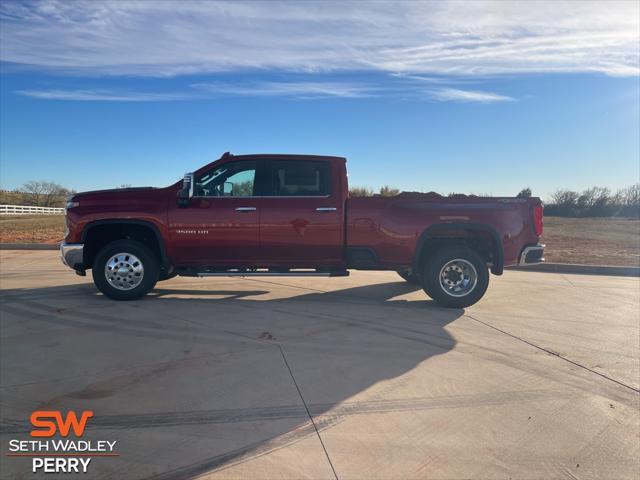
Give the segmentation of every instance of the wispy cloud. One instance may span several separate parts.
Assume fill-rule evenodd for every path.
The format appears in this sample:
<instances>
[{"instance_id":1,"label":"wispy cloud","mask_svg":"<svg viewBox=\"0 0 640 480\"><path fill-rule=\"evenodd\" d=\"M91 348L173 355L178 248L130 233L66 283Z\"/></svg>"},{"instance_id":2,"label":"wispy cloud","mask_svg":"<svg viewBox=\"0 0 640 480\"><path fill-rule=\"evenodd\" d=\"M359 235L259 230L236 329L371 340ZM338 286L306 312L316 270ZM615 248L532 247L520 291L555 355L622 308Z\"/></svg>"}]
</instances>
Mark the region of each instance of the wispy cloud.
<instances>
[{"instance_id":1,"label":"wispy cloud","mask_svg":"<svg viewBox=\"0 0 640 480\"><path fill-rule=\"evenodd\" d=\"M424 84L448 84L469 83L469 80L462 79L443 76L432 76L416 75L405 73L395 72L397 73L391 73L391 77L406 80L413 80L419 83Z\"/></svg>"},{"instance_id":2,"label":"wispy cloud","mask_svg":"<svg viewBox=\"0 0 640 480\"><path fill-rule=\"evenodd\" d=\"M149 102L195 100L213 99L232 96L271 97L282 97L303 100L331 98L363 98L370 97L382 92L384 88L371 85L352 82L322 81L288 81L284 82L268 81L246 81L234 83L220 81L218 82L205 82L190 84L181 91L175 92L156 92L123 90L106 88L98 89L28 89L14 91L19 95L46 100L89 101L134 102Z\"/></svg>"},{"instance_id":3,"label":"wispy cloud","mask_svg":"<svg viewBox=\"0 0 640 480\"><path fill-rule=\"evenodd\" d=\"M1 2L0 7L0 56L3 61L24 67L96 75L171 76L254 69L296 72L378 71L428 75L473 76L551 72L597 72L617 76L639 75L640 71L639 34L640 4L636 1L610 2L406 2L311 2L118 1L110 2L45 0L37 2Z\"/></svg>"},{"instance_id":4,"label":"wispy cloud","mask_svg":"<svg viewBox=\"0 0 640 480\"><path fill-rule=\"evenodd\" d=\"M438 101L469 102L487 103L512 101L516 100L512 97L484 91L465 90L450 88L441 88L430 91L430 94L432 98Z\"/></svg>"},{"instance_id":5,"label":"wispy cloud","mask_svg":"<svg viewBox=\"0 0 640 480\"><path fill-rule=\"evenodd\" d=\"M111 89L31 89L14 91L19 95L46 100L89 101L130 102L153 102L215 99L225 97L278 97L302 100L337 98L347 98L356 99L382 96L400 99L487 103L516 100L511 97L485 91L464 90L447 87L430 88L426 89L421 85L412 83L376 85L369 83L326 81L288 81L284 82L270 81L246 81L234 83L220 81L195 83L188 86L182 92L154 92Z\"/></svg>"},{"instance_id":6,"label":"wispy cloud","mask_svg":"<svg viewBox=\"0 0 640 480\"><path fill-rule=\"evenodd\" d=\"M160 93L138 92L111 90L93 90L71 89L66 90L58 89L50 90L19 90L15 92L21 95L39 99L54 100L89 101L104 101L127 102L170 101L196 99L193 95L181 93Z\"/></svg>"},{"instance_id":7,"label":"wispy cloud","mask_svg":"<svg viewBox=\"0 0 640 480\"><path fill-rule=\"evenodd\" d=\"M248 82L234 84L219 82L208 82L192 84L191 87L205 92L211 96L268 96L291 97L302 99L327 98L333 97L346 98L360 98L374 96L385 89L366 84L342 82L298 81L276 82L272 81Z\"/></svg>"}]
</instances>

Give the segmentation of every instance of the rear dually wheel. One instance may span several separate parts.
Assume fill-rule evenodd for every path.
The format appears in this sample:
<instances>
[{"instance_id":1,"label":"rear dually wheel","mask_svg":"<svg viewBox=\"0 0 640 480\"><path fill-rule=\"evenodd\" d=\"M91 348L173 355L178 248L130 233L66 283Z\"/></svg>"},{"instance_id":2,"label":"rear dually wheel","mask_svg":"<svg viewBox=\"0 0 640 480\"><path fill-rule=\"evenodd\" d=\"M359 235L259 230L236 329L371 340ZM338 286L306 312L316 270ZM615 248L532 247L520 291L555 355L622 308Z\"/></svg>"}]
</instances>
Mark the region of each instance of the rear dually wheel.
<instances>
[{"instance_id":1,"label":"rear dually wheel","mask_svg":"<svg viewBox=\"0 0 640 480\"><path fill-rule=\"evenodd\" d=\"M423 288L427 294L443 306L450 308L463 308L473 305L482 298L488 286L489 280L489 273L485 260L475 251L465 246L453 246L440 249L431 256L422 273L422 282Z\"/></svg>"}]
</instances>

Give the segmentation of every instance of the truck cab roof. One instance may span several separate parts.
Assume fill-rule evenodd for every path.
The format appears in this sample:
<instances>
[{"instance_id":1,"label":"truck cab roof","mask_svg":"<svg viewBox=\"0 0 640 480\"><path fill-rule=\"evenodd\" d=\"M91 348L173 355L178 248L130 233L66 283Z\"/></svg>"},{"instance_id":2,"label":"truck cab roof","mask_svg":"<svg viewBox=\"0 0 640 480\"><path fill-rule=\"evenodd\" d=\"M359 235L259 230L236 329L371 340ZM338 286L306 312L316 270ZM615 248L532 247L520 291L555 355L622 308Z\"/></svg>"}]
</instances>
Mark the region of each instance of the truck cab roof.
<instances>
[{"instance_id":1,"label":"truck cab roof","mask_svg":"<svg viewBox=\"0 0 640 480\"><path fill-rule=\"evenodd\" d=\"M218 159L221 160L229 158L240 159L259 159L274 158L290 160L323 160L346 161L345 157L325 155L297 154L264 153L260 154L252 154L234 155L229 152L226 152Z\"/></svg>"}]
</instances>

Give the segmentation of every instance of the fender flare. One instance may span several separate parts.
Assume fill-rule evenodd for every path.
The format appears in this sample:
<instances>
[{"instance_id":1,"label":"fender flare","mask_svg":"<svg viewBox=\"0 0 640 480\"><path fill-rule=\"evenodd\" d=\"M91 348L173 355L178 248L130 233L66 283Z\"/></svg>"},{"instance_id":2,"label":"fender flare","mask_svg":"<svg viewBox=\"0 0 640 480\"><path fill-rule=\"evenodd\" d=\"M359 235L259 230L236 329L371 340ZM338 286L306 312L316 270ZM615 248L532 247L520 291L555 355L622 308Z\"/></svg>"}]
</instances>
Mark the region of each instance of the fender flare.
<instances>
[{"instance_id":1,"label":"fender flare","mask_svg":"<svg viewBox=\"0 0 640 480\"><path fill-rule=\"evenodd\" d=\"M81 237L81 242L84 244L89 233L93 228L104 225L116 225L120 224L133 225L137 225L149 228L154 234L158 243L161 257L160 259L162 268L166 270L169 268L170 264L166 251L164 239L157 226L153 222L145 220L123 219L103 219L90 222L84 226Z\"/></svg>"},{"instance_id":2,"label":"fender flare","mask_svg":"<svg viewBox=\"0 0 640 480\"><path fill-rule=\"evenodd\" d=\"M496 275L502 275L504 267L504 249L503 244L496 230L488 224L476 223L466 223L459 222L455 223L444 223L434 224L426 228L421 234L417 241L411 268L418 272L423 256L423 248L425 243L431 236L440 231L452 229L460 229L474 231L481 231L490 235L493 239L497 247L495 252L495 259L490 271Z\"/></svg>"}]
</instances>

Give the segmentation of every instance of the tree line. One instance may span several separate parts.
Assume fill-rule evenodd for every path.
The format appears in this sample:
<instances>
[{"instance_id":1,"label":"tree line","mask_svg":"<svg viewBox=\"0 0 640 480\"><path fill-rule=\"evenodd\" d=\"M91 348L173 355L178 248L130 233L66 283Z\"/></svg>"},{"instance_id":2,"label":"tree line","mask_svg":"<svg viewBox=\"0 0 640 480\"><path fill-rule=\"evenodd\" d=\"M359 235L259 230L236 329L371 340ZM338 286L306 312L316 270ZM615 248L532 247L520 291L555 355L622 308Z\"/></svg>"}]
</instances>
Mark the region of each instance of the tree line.
<instances>
[{"instance_id":1,"label":"tree line","mask_svg":"<svg viewBox=\"0 0 640 480\"><path fill-rule=\"evenodd\" d=\"M545 206L545 214L550 215L572 217L627 217L640 218L640 182L612 193L608 187L594 187L578 192L566 189L559 189L551 195L551 203Z\"/></svg>"},{"instance_id":2,"label":"tree line","mask_svg":"<svg viewBox=\"0 0 640 480\"><path fill-rule=\"evenodd\" d=\"M550 196L550 202L545 203L545 214L552 216L575 217L623 217L640 218L640 182L614 192L609 188L595 186L579 192L567 189L558 189ZM0 190L0 204L28 205L48 207L64 207L68 195L76 192L54 182L42 181L28 181L20 188L14 191ZM377 190L364 186L355 186L348 189L351 197L369 197L376 196L391 197L402 193L400 189L386 185ZM520 197L532 197L531 188L525 187L515 196ZM447 197L457 197L463 195L458 193L449 193ZM125 188L129 185L121 185L117 188ZM491 196L482 194L470 196Z\"/></svg>"},{"instance_id":3,"label":"tree line","mask_svg":"<svg viewBox=\"0 0 640 480\"><path fill-rule=\"evenodd\" d=\"M75 192L55 182L43 181L29 181L17 190L12 191L0 190L0 204L21 205L48 207L64 207L66 203L66 199L68 195Z\"/></svg>"},{"instance_id":4,"label":"tree line","mask_svg":"<svg viewBox=\"0 0 640 480\"><path fill-rule=\"evenodd\" d=\"M613 192L610 188L594 186L580 192L567 189L558 189L551 195L550 202L545 202L545 215L567 217L619 217L640 218L640 182ZM401 190L388 186L384 186L377 192L369 187L362 187L356 186L349 189L351 197L364 197L379 196L388 197L397 195ZM516 196L521 198L532 197L532 190L527 187L521 190ZM448 197L461 197L463 194L449 192ZM492 196L490 195L480 194L471 196Z\"/></svg>"}]
</instances>

